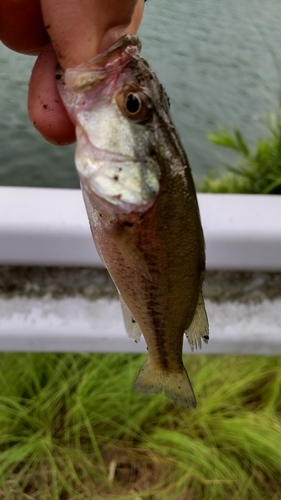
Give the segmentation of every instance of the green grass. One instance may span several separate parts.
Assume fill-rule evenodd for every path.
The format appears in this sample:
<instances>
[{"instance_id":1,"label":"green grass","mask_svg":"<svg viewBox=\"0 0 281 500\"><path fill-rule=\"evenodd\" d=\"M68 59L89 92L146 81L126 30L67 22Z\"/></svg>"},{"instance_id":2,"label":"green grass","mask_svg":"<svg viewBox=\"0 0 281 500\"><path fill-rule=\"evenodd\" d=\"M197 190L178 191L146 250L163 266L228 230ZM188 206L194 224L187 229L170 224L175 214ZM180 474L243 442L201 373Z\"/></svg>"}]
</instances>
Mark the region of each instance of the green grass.
<instances>
[{"instance_id":1,"label":"green grass","mask_svg":"<svg viewBox=\"0 0 281 500\"><path fill-rule=\"evenodd\" d=\"M269 113L266 122L270 135L266 139L258 138L255 148L251 149L244 138L242 133L237 129L233 134L226 130L215 133L210 133L208 137L210 141L217 145L231 150L237 153L237 159L234 165L225 165L225 172L219 175L215 169L210 175L206 175L198 189L203 192L226 193L273 194L281 194L281 118L280 111Z\"/></svg>"},{"instance_id":2,"label":"green grass","mask_svg":"<svg viewBox=\"0 0 281 500\"><path fill-rule=\"evenodd\" d=\"M197 397L198 405L195 410L187 410L171 404L162 396L141 396L132 390L133 382L144 356L111 354L81 354L7 354L0 354L0 499L81 500L103 499L126 500L176 500L281 499L281 489L281 359L264 357L188 356L185 360Z\"/></svg>"}]
</instances>

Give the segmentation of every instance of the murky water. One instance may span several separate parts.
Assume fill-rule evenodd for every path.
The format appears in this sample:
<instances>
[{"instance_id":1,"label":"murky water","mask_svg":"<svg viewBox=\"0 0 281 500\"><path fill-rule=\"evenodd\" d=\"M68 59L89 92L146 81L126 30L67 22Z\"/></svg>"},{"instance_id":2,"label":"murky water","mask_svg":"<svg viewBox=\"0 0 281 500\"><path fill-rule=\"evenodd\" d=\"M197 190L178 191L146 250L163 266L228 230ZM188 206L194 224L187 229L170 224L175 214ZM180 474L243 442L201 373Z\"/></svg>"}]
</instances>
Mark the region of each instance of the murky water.
<instances>
[{"instance_id":1,"label":"murky water","mask_svg":"<svg viewBox=\"0 0 281 500\"><path fill-rule=\"evenodd\" d=\"M139 34L143 43L143 54L150 62L170 95L173 116L190 160L196 180L217 164L218 149L207 141L207 132L224 126L231 129L240 128L245 134L247 139L253 142L258 135L264 135L266 131L263 122L266 112L277 107L281 88L281 4L279 0L199 0L148 0L142 26ZM26 97L28 81L34 58L13 53L1 45L0 50L0 185L77 187L78 183L73 160L74 146L58 147L46 143L33 128L29 121L26 109Z\"/></svg>"}]
</instances>

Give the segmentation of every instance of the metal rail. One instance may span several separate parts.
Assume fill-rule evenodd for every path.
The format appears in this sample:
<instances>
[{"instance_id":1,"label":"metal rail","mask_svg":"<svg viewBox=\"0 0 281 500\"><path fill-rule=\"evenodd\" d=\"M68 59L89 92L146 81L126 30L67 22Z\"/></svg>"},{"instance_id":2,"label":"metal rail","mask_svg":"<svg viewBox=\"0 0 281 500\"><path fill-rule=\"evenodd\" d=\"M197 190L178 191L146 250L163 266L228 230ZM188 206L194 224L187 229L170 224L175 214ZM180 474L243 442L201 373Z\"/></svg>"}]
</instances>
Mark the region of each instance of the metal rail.
<instances>
[{"instance_id":1,"label":"metal rail","mask_svg":"<svg viewBox=\"0 0 281 500\"><path fill-rule=\"evenodd\" d=\"M0 187L0 264L23 265L33 265L98 266L102 265L93 244L80 190L72 190L32 188ZM227 195L199 194L198 198L205 237L208 269L265 270L281 270L281 197L261 195Z\"/></svg>"}]
</instances>

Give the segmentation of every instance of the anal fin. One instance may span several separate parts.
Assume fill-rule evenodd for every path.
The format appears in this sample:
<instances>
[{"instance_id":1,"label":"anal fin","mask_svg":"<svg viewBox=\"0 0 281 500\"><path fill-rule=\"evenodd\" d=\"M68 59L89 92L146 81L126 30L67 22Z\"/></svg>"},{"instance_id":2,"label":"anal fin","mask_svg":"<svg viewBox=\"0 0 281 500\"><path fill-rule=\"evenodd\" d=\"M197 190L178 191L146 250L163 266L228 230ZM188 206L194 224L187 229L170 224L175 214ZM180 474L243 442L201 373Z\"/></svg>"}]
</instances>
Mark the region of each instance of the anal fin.
<instances>
[{"instance_id":1,"label":"anal fin","mask_svg":"<svg viewBox=\"0 0 281 500\"><path fill-rule=\"evenodd\" d=\"M134 318L130 310L124 300L121 294L119 292L119 296L122 310L123 314L124 322L127 333L129 337L134 339L136 341L134 342L139 342L141 336L141 332L140 328L138 324Z\"/></svg>"},{"instance_id":2,"label":"anal fin","mask_svg":"<svg viewBox=\"0 0 281 500\"><path fill-rule=\"evenodd\" d=\"M191 323L185 331L186 335L192 351L196 348L200 348L201 350L202 344L202 338L205 343L208 343L209 337L209 325L207 316L203 297L202 292L200 292L196 309Z\"/></svg>"}]
</instances>

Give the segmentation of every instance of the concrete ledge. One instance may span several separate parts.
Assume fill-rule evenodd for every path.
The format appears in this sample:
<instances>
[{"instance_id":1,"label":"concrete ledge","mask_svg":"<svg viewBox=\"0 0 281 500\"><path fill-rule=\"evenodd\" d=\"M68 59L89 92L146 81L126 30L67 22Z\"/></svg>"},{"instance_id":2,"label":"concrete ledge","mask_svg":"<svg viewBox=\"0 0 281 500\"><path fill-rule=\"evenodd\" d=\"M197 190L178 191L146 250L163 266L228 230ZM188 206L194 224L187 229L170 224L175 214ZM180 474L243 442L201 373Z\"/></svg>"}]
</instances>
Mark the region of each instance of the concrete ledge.
<instances>
[{"instance_id":1,"label":"concrete ledge","mask_svg":"<svg viewBox=\"0 0 281 500\"><path fill-rule=\"evenodd\" d=\"M0 265L89 266L102 266L93 244L80 190L72 190L32 188L0 187ZM254 270L281 270L281 196L247 195L226 195L198 194L203 228L206 241L207 269Z\"/></svg>"},{"instance_id":2,"label":"concrete ledge","mask_svg":"<svg viewBox=\"0 0 281 500\"><path fill-rule=\"evenodd\" d=\"M120 305L117 299L117 292L106 271L102 269L60 268L0 268L0 351L71 352L128 352L135 353L146 352L146 346L143 338L138 345L127 336L124 328ZM208 345L204 344L199 354L248 354L281 355L281 274L271 273L207 272L204 292L210 327L210 340ZM184 353L191 353L188 342L184 339Z\"/></svg>"},{"instance_id":3,"label":"concrete ledge","mask_svg":"<svg viewBox=\"0 0 281 500\"><path fill-rule=\"evenodd\" d=\"M67 298L55 300L47 296L40 299L15 298L9 301L0 299L0 310L5 311L0 318L0 351L59 352L119 352L142 353L147 352L143 337L138 345L128 337L125 331L119 302L116 300L102 299L92 302L84 298ZM273 301L265 301L259 305L246 305L228 302L223 304L215 304L206 299L206 304L210 325L210 340L208 345L203 345L202 350L194 352L198 354L206 354L281 355L281 299ZM191 353L188 342L184 338L184 353Z\"/></svg>"}]
</instances>

